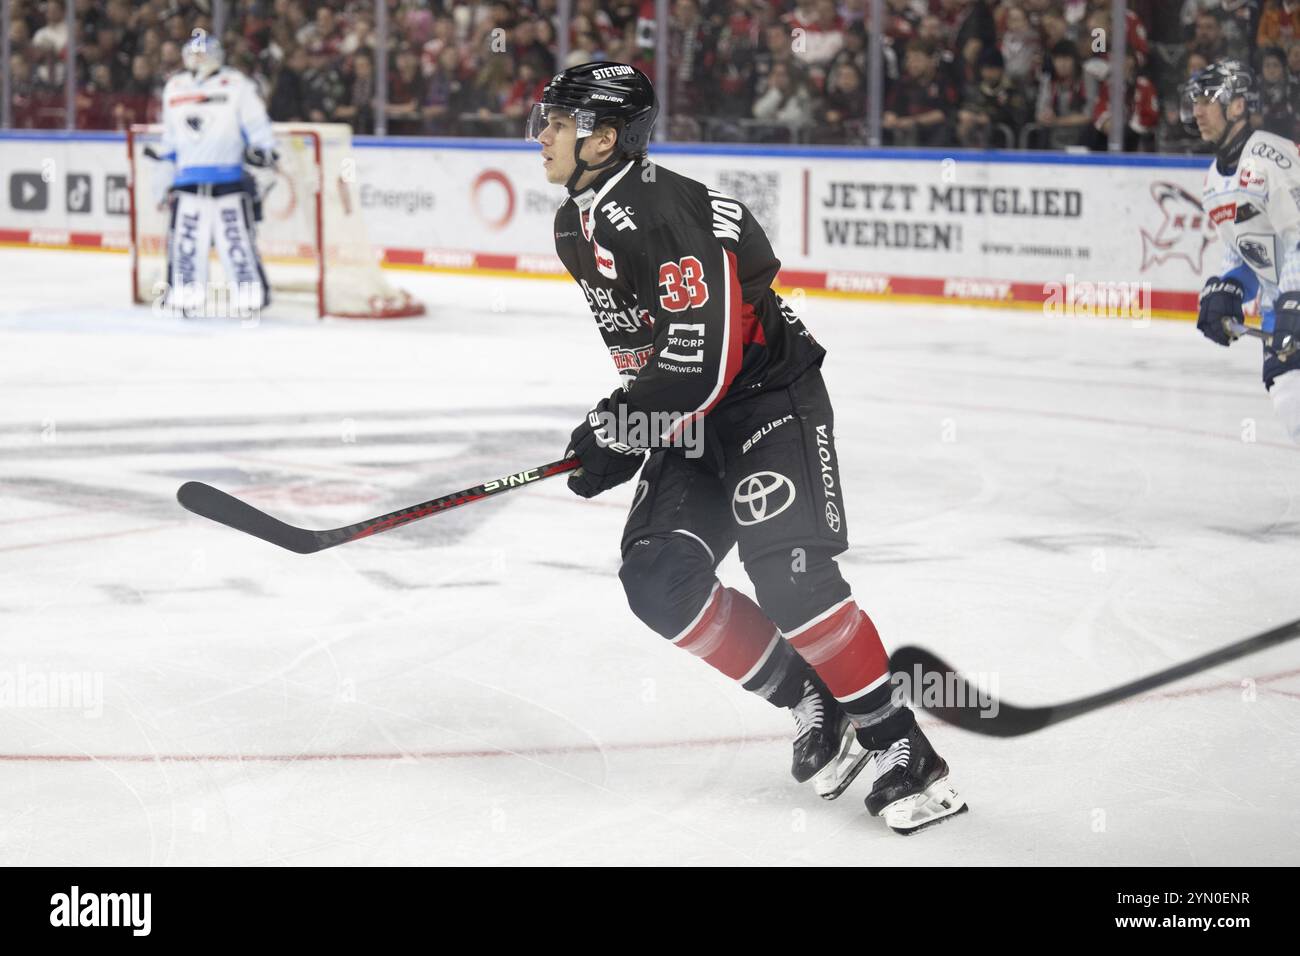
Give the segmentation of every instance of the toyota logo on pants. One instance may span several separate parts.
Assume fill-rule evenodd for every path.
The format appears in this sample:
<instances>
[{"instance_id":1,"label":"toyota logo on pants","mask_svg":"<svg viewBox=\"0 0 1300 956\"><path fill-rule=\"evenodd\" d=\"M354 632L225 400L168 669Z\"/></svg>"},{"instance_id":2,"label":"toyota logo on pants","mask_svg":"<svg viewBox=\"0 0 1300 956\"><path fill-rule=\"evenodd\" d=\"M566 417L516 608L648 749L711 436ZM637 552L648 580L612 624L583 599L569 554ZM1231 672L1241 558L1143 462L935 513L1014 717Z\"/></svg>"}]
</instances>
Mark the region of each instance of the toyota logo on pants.
<instances>
[{"instance_id":1,"label":"toyota logo on pants","mask_svg":"<svg viewBox=\"0 0 1300 956\"><path fill-rule=\"evenodd\" d=\"M841 525L841 518L837 507L834 502L827 501L825 508L825 518L828 526L832 532L839 532Z\"/></svg>"},{"instance_id":2,"label":"toyota logo on pants","mask_svg":"<svg viewBox=\"0 0 1300 956\"><path fill-rule=\"evenodd\" d=\"M769 471L761 471L744 478L737 484L733 497L733 515L738 523L746 526L763 522L783 512L793 503L796 494L794 484L783 475Z\"/></svg>"}]
</instances>

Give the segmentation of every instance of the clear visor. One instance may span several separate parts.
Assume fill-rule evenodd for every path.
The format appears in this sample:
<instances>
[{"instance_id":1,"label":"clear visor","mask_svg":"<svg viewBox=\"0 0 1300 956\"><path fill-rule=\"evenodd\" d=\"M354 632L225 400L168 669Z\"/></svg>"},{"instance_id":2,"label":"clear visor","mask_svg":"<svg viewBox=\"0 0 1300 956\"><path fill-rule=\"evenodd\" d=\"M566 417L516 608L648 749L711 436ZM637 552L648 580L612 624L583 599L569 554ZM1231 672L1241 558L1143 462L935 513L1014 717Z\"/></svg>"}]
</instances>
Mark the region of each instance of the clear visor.
<instances>
[{"instance_id":1,"label":"clear visor","mask_svg":"<svg viewBox=\"0 0 1300 956\"><path fill-rule=\"evenodd\" d=\"M1179 100L1180 108L1180 118L1183 123L1189 125L1195 124L1194 108L1198 104L1208 104L1214 102L1223 103L1222 89L1210 89L1198 84L1186 83L1181 87Z\"/></svg>"},{"instance_id":2,"label":"clear visor","mask_svg":"<svg viewBox=\"0 0 1300 956\"><path fill-rule=\"evenodd\" d=\"M528 118L525 137L527 141L538 141L541 134L550 126L557 132L567 125L576 128L576 137L581 138L591 135L595 127L595 114L589 110L575 109L539 103L534 103Z\"/></svg>"}]
</instances>

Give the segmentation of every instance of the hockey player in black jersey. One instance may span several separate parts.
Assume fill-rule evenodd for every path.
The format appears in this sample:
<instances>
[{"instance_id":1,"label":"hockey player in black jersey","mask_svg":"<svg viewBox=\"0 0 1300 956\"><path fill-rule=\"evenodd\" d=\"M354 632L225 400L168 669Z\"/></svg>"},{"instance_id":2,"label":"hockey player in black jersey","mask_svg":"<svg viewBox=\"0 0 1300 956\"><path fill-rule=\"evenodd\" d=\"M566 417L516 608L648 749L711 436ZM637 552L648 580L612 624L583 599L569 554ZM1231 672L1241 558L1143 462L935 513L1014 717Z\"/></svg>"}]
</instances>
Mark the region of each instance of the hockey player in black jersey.
<instances>
[{"instance_id":1,"label":"hockey player in black jersey","mask_svg":"<svg viewBox=\"0 0 1300 956\"><path fill-rule=\"evenodd\" d=\"M966 809L947 781L948 766L935 752L890 681L887 654L869 617L856 605L834 559L847 548L846 513L834 442L832 408L819 370L825 351L771 287L780 266L765 234L744 204L650 162L646 155L658 108L646 75L625 64L602 62L579 65L554 77L528 120L528 138L540 144L546 177L570 193L555 218L556 251L586 297L623 383L573 431L569 452L582 462L568 481L573 492L588 498L641 474L623 534L620 576L632 611L656 632L796 717L793 774L828 799L839 795L874 755L876 773L866 807L905 834ZM717 581L715 567L737 545L759 603Z\"/></svg>"}]
</instances>

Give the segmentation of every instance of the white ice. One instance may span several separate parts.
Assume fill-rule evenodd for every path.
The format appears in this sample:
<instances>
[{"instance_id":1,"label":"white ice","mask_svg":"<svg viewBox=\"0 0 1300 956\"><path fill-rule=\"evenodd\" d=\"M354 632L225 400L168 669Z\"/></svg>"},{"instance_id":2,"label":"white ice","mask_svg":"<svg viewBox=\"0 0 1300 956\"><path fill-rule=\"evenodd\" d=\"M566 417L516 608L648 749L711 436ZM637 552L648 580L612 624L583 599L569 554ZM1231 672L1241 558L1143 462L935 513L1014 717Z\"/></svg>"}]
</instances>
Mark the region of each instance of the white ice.
<instances>
[{"instance_id":1,"label":"white ice","mask_svg":"<svg viewBox=\"0 0 1300 956\"><path fill-rule=\"evenodd\" d=\"M568 283L396 274L432 308L424 320L318 322L292 313L260 323L173 321L127 305L126 259L116 254L0 251L0 683L0 864L977 864L1298 864L1300 856L1300 645L1282 646L1028 737L994 741L923 720L973 812L906 840L864 813L865 783L827 804L788 777L790 720L645 629L628 611L616 576L618 539L632 484L588 503L554 480L314 556L296 556L183 512L173 493L188 478L213 482L298 525L330 528L560 457L576 417L614 385L614 374L579 292ZM808 297L801 311L825 346L853 547L841 565L889 646L915 642L988 679L1012 703L1050 703L1106 688L1300 616L1295 557L1300 534L1300 456L1271 414L1253 342L1220 350L1185 323L1105 321ZM81 673L88 707L43 707L15 696L18 680ZM734 555L722 567L727 582L749 589Z\"/></svg>"}]
</instances>

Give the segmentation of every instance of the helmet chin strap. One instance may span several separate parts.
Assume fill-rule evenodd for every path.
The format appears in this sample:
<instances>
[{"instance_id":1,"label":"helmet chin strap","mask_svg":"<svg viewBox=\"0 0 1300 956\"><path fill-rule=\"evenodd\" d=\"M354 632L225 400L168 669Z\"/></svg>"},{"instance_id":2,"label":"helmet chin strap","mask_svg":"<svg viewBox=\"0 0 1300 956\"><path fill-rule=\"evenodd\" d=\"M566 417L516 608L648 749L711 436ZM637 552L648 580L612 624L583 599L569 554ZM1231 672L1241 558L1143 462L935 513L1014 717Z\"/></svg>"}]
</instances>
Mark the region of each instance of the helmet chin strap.
<instances>
[{"instance_id":1,"label":"helmet chin strap","mask_svg":"<svg viewBox=\"0 0 1300 956\"><path fill-rule=\"evenodd\" d=\"M616 164L622 159L622 155L617 148L617 141L615 145L615 150L606 161L593 165L588 164L580 158L582 138L576 138L574 148L575 167L573 172L565 183L566 188L570 195L576 195L578 190L577 183L584 173L591 171L597 171L607 168Z\"/></svg>"}]
</instances>

